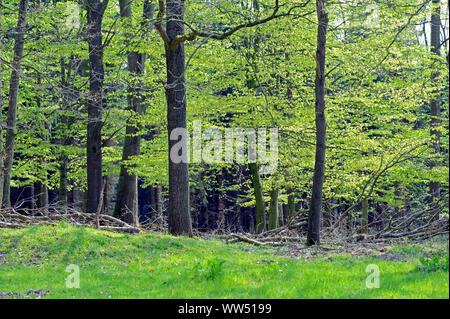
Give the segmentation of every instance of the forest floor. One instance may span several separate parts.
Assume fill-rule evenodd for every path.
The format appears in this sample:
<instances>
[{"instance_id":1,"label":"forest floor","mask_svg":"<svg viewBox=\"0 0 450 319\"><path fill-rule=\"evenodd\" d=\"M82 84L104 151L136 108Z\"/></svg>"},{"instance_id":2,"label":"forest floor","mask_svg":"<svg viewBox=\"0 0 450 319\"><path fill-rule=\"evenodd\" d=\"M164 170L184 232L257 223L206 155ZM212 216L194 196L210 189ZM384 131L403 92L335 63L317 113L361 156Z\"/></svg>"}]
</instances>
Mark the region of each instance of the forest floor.
<instances>
[{"instance_id":1,"label":"forest floor","mask_svg":"<svg viewBox=\"0 0 450 319\"><path fill-rule=\"evenodd\" d=\"M405 242L371 245L331 246L320 249L297 246L273 247L264 246L260 247L244 243L227 244L217 239L185 238L153 233L133 235L115 233L61 223L55 226L36 225L21 229L0 229L0 298L449 298L448 238L437 238L423 243L409 244ZM434 258L423 268L423 258L447 254L444 267L434 267ZM374 267L379 270L379 288L369 288L373 282ZM79 288L70 288L77 276L79 268Z\"/></svg>"}]
</instances>

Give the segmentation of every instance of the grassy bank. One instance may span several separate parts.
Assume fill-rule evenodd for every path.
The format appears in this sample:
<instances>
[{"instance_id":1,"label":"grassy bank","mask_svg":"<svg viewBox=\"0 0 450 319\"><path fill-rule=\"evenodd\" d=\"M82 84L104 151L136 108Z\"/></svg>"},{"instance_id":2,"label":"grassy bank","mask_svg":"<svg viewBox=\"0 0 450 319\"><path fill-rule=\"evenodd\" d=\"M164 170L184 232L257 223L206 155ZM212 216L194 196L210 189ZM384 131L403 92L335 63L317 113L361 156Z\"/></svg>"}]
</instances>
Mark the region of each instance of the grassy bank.
<instances>
[{"instance_id":1,"label":"grassy bank","mask_svg":"<svg viewBox=\"0 0 450 319\"><path fill-rule=\"evenodd\" d=\"M374 256L356 258L345 254L323 256L307 260L282 257L272 249L255 247L244 244L225 244L220 241L182 238L153 234L130 235L118 234L61 224L57 226L35 226L23 229L0 229L0 297L7 298L208 298L449 298L449 272L444 270L424 271L417 269L420 247L393 249L394 254L411 254L410 259L393 261ZM371 289L366 288L367 268L368 264L375 264L380 270L380 287ZM80 288L66 288L66 278L73 274L73 268L66 269L71 264L78 265L80 274Z\"/></svg>"}]
</instances>

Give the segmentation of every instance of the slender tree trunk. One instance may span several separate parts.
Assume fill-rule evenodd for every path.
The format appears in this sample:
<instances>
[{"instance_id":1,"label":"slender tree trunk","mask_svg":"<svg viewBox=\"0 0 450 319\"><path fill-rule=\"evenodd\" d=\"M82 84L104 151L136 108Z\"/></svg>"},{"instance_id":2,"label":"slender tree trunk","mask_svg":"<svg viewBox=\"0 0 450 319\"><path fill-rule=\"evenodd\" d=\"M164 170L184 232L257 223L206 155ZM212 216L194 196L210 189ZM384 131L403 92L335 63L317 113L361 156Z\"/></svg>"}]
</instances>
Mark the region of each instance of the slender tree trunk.
<instances>
[{"instance_id":1,"label":"slender tree trunk","mask_svg":"<svg viewBox=\"0 0 450 319\"><path fill-rule=\"evenodd\" d=\"M322 203L323 186L325 166L326 134L325 101L325 61L326 39L328 20L328 15L325 8L326 0L316 0L316 4L318 20L316 62L315 99L316 99L315 106L316 140L315 162L312 194L309 215L307 241L308 245L320 244L320 226Z\"/></svg>"},{"instance_id":2,"label":"slender tree trunk","mask_svg":"<svg viewBox=\"0 0 450 319\"><path fill-rule=\"evenodd\" d=\"M14 152L16 129L17 114L18 94L22 59L23 55L24 37L26 26L26 17L28 6L28 0L20 0L15 42L14 49L14 56L12 64L12 68L10 82L9 100L8 107L5 148L3 196L3 203L4 207L11 207L10 196L10 186L12 169L12 165L14 157Z\"/></svg>"},{"instance_id":3,"label":"slender tree trunk","mask_svg":"<svg viewBox=\"0 0 450 319\"><path fill-rule=\"evenodd\" d=\"M48 189L47 185L41 181L37 181L36 184L35 188L37 199L37 207L40 208L45 208L49 205Z\"/></svg>"},{"instance_id":4,"label":"slender tree trunk","mask_svg":"<svg viewBox=\"0 0 450 319\"><path fill-rule=\"evenodd\" d=\"M67 187L68 187L67 172L68 159L66 155L64 155L60 157L59 170L60 176L59 181L58 198L61 205L67 205L68 198L68 194Z\"/></svg>"},{"instance_id":5,"label":"slender tree trunk","mask_svg":"<svg viewBox=\"0 0 450 319\"><path fill-rule=\"evenodd\" d=\"M348 212L347 221L347 227L348 233L350 236L353 232L353 227L354 217L351 211Z\"/></svg>"},{"instance_id":6,"label":"slender tree trunk","mask_svg":"<svg viewBox=\"0 0 450 319\"><path fill-rule=\"evenodd\" d=\"M431 115L431 133L433 153L438 158L440 154L440 134L439 128L441 124L441 117L440 102L441 96L438 88L435 91L436 96L430 101ZM441 25L440 12L440 0L432 0L433 9L431 19L431 52L440 57L440 29ZM433 202L440 196L440 183L433 180L430 184L430 191ZM440 74L438 70L432 74L431 79L437 88L439 85L439 80ZM437 158L431 162L431 169L439 165L439 160Z\"/></svg>"},{"instance_id":7,"label":"slender tree trunk","mask_svg":"<svg viewBox=\"0 0 450 319\"><path fill-rule=\"evenodd\" d=\"M365 198L362 200L361 225L362 231L363 233L367 233L368 229L367 230L368 220L368 200L369 199Z\"/></svg>"},{"instance_id":8,"label":"slender tree trunk","mask_svg":"<svg viewBox=\"0 0 450 319\"><path fill-rule=\"evenodd\" d=\"M3 157L4 159L3 136L4 129L3 116L4 101L3 96L3 65L0 59L0 208L2 207L3 199L3 186L4 180L4 164ZM2 0L0 0L0 35L3 34L3 23L2 19L3 15L3 5ZM0 52L2 49L2 44L3 40L0 36Z\"/></svg>"},{"instance_id":9,"label":"slender tree trunk","mask_svg":"<svg viewBox=\"0 0 450 319\"><path fill-rule=\"evenodd\" d=\"M162 219L163 215L162 198L162 188L159 184L155 186L155 195L156 205L155 210L158 216Z\"/></svg>"},{"instance_id":10,"label":"slender tree trunk","mask_svg":"<svg viewBox=\"0 0 450 319\"><path fill-rule=\"evenodd\" d=\"M268 229L271 230L277 228L279 224L278 217L279 219L278 203L278 199L279 191L278 187L275 187L271 190L270 195L270 203L269 216L269 220Z\"/></svg>"},{"instance_id":11,"label":"slender tree trunk","mask_svg":"<svg viewBox=\"0 0 450 319\"><path fill-rule=\"evenodd\" d=\"M63 205L67 205L68 199L68 182L67 178L68 168L68 157L65 151L65 147L71 145L71 137L68 136L67 130L69 129L71 122L68 117L63 113L60 118L62 124L63 130L61 138L59 142L62 147L61 152L59 158L59 169L60 177L58 195L59 202ZM66 65L64 62L64 58L61 58L60 63L61 80L62 92L61 90L62 98L62 110L64 111L68 110L68 106L72 96L71 90L69 90L69 80L72 68L72 64L69 59L66 73Z\"/></svg>"},{"instance_id":12,"label":"slender tree trunk","mask_svg":"<svg viewBox=\"0 0 450 319\"><path fill-rule=\"evenodd\" d=\"M109 215L108 201L109 195L108 189L110 186L110 181L111 183L109 176L103 176L103 181L104 185L102 189L103 189L102 194L103 198L102 199L102 206L100 210L101 214L108 215ZM106 145L104 146L108 146L110 145Z\"/></svg>"},{"instance_id":13,"label":"slender tree trunk","mask_svg":"<svg viewBox=\"0 0 450 319\"><path fill-rule=\"evenodd\" d=\"M225 230L226 225L225 208L225 202L222 196L223 196L224 192L219 192L219 195L217 201L218 201L217 206L217 229L222 232L226 231Z\"/></svg>"},{"instance_id":14,"label":"slender tree trunk","mask_svg":"<svg viewBox=\"0 0 450 319\"><path fill-rule=\"evenodd\" d=\"M255 198L255 208L256 212L255 217L255 224L256 222L255 229L256 233L260 233L264 231L266 222L265 205L260 177L259 170L259 166L255 163L249 163L250 171L251 174Z\"/></svg>"},{"instance_id":15,"label":"slender tree trunk","mask_svg":"<svg viewBox=\"0 0 450 319\"><path fill-rule=\"evenodd\" d=\"M280 203L279 206L279 224L280 226L284 226L286 224L287 214L287 205L283 203Z\"/></svg>"},{"instance_id":16,"label":"slender tree trunk","mask_svg":"<svg viewBox=\"0 0 450 319\"><path fill-rule=\"evenodd\" d=\"M86 148L87 146L87 193L86 212L96 214L102 190L102 135L103 93L104 70L103 61L102 24L104 11L109 0L87 0L88 20L87 39L89 50L90 73L89 78L90 90L87 104L88 114L87 137Z\"/></svg>"},{"instance_id":17,"label":"slender tree trunk","mask_svg":"<svg viewBox=\"0 0 450 319\"><path fill-rule=\"evenodd\" d=\"M156 213L157 209L156 196L156 187L157 186L154 185L150 186L150 205L152 217L154 217Z\"/></svg>"},{"instance_id":18,"label":"slender tree trunk","mask_svg":"<svg viewBox=\"0 0 450 319\"><path fill-rule=\"evenodd\" d=\"M225 195L225 191L222 189L223 185L224 175L224 171L222 170L216 174L216 178L218 185L218 186L221 190L218 192L217 201L217 228L220 232L224 232L225 231L226 223L226 217L225 212L226 206Z\"/></svg>"},{"instance_id":19,"label":"slender tree trunk","mask_svg":"<svg viewBox=\"0 0 450 319\"><path fill-rule=\"evenodd\" d=\"M128 100L129 108L132 112L132 116L127 121L126 131L122 155L122 163L120 172L116 205L114 211L114 215L121 217L126 222L130 224L136 224L138 217L138 211L134 208L138 207L136 190L138 189L137 184L138 179L136 175L128 172L127 168L123 163L130 159L130 157L135 156L140 154L140 141L141 137L139 134L140 126L136 121L136 117L142 114L144 110L140 89L138 81L132 81L132 83L128 88ZM145 54L137 52L128 52L127 61L128 59L128 70L133 78L137 78L144 73L145 58ZM124 20L131 20L132 15L130 0L120 0L120 15ZM143 15L146 20L146 25L152 19L154 10L154 4L149 1L145 1ZM129 28L133 27L131 21L126 27Z\"/></svg>"},{"instance_id":20,"label":"slender tree trunk","mask_svg":"<svg viewBox=\"0 0 450 319\"><path fill-rule=\"evenodd\" d=\"M288 209L287 207L288 212L287 219L288 219L294 216L295 214L295 193L290 190L288 190L289 194L288 195L288 205L287 203Z\"/></svg>"},{"instance_id":21,"label":"slender tree trunk","mask_svg":"<svg viewBox=\"0 0 450 319\"><path fill-rule=\"evenodd\" d=\"M247 209L246 208L248 220L249 230L250 233L255 233L256 231L255 227L256 223L255 220L255 216Z\"/></svg>"},{"instance_id":22,"label":"slender tree trunk","mask_svg":"<svg viewBox=\"0 0 450 319\"><path fill-rule=\"evenodd\" d=\"M170 151L176 143L182 144L183 151L187 151L187 140L182 138L181 141L171 140L170 136L174 129L186 129L186 99L185 58L184 43L180 43L174 48L167 44L165 48L166 55L167 83L166 89L168 129L169 141L169 200L168 217L169 233L176 235L185 235L192 236L192 225L190 213L189 184L188 163L182 162L176 163L170 159ZM182 22L184 18L184 0L166 0L166 8L168 20L166 26L167 39L169 44L178 36L184 34L184 26Z\"/></svg>"},{"instance_id":23,"label":"slender tree trunk","mask_svg":"<svg viewBox=\"0 0 450 319\"><path fill-rule=\"evenodd\" d=\"M200 204L200 214L201 218L199 218L199 222L203 227L205 231L209 231L209 212L208 207L209 205L207 193L205 188L203 175L204 174L200 173L199 178L199 190L200 194L199 195L201 203Z\"/></svg>"}]
</instances>

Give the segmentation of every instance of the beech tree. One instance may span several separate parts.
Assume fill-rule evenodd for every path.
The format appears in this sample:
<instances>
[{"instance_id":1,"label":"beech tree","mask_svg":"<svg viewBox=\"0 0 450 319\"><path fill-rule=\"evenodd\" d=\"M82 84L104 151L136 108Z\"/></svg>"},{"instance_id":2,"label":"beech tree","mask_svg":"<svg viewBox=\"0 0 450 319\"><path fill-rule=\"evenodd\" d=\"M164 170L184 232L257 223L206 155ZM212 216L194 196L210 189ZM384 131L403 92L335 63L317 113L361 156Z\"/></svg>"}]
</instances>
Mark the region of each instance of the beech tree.
<instances>
[{"instance_id":1,"label":"beech tree","mask_svg":"<svg viewBox=\"0 0 450 319\"><path fill-rule=\"evenodd\" d=\"M4 114L0 113L0 208L2 207L3 201L4 174L3 167L4 163L3 156L4 158L3 131L4 130L3 123L3 115ZM3 92L3 65L0 59L0 110L3 110L4 105ZM0 34L4 33L3 32L3 23L2 19L3 15L2 0L0 0ZM2 48L2 42L0 39L0 51Z\"/></svg>"},{"instance_id":2,"label":"beech tree","mask_svg":"<svg viewBox=\"0 0 450 319\"><path fill-rule=\"evenodd\" d=\"M124 164L129 158L140 154L140 125L136 123L135 116L141 115L144 110L142 90L140 77L144 70L146 57L144 53L133 51L127 53L127 62L128 70L133 77L127 90L129 95L128 97L129 109L133 112L127 122L125 137L122 154L122 158L115 210L115 214L120 216L126 222L130 224L138 224L138 215L137 206L138 196L137 192L138 186L138 178L136 174L130 173ZM131 0L120 0L120 16L127 21L126 25L128 29L133 27L132 20ZM142 27L147 31L149 27L149 21L153 18L154 10L154 4L150 1L145 1L143 8L143 17L145 21ZM132 38L132 33L128 32L129 38Z\"/></svg>"},{"instance_id":3,"label":"beech tree","mask_svg":"<svg viewBox=\"0 0 450 319\"><path fill-rule=\"evenodd\" d=\"M212 32L194 28L190 25L189 32L185 33L184 16L185 4L184 0L166 0L165 7L163 0L159 0L159 9L156 27L164 43L166 60L167 74L166 90L169 145L169 150L176 144L183 150L187 150L187 139L180 136L171 136L176 128L186 129L186 75L184 44L187 41L192 41L198 38L205 38L219 40L226 39L241 29L253 27L266 23L272 20L290 15L293 9L303 7L310 1L291 7L285 12L279 13L280 7L279 0L275 0L272 13L266 17L236 25L223 32ZM169 231L173 234L192 235L192 226L190 214L189 187L188 162L175 163L171 160L169 151L169 200L168 217ZM162 24L165 11L166 13L166 26L165 31ZM260 226L264 228L259 221Z\"/></svg>"},{"instance_id":4,"label":"beech tree","mask_svg":"<svg viewBox=\"0 0 450 319\"><path fill-rule=\"evenodd\" d=\"M430 101L431 117L431 131L432 147L435 159L431 161L431 168L439 165L441 152L440 149L440 138L441 134L440 130L441 122L441 95L439 89L435 90L435 97ZM440 6L441 5L440 0L432 0L431 29L431 39L430 44L432 53L439 57L441 49L441 39L440 35L441 31ZM437 180L430 183L430 191L433 202L439 197L440 191L440 184ZM440 72L438 71L432 73L431 80L439 87L439 81L437 80L440 76ZM435 61L434 63L439 63L439 61Z\"/></svg>"},{"instance_id":5,"label":"beech tree","mask_svg":"<svg viewBox=\"0 0 450 319\"><path fill-rule=\"evenodd\" d=\"M314 171L312 193L309 212L307 242L308 245L320 244L320 225L322 210L322 206L323 186L325 170L326 134L325 101L325 68L326 46L326 41L328 22L328 15L326 7L326 0L316 0L317 16L318 20L317 35L317 48L315 57L316 63L315 94L315 114L316 136L316 145Z\"/></svg>"},{"instance_id":6,"label":"beech tree","mask_svg":"<svg viewBox=\"0 0 450 319\"><path fill-rule=\"evenodd\" d=\"M96 213L100 202L100 196L102 191L102 130L103 122L102 118L103 110L103 98L104 94L103 90L104 74L103 56L102 25L103 16L109 0L86 0L87 14L87 20L88 24L87 28L86 37L89 49L89 78L90 90L87 102L88 117L86 146L87 154L87 195L86 211L89 213Z\"/></svg>"},{"instance_id":7,"label":"beech tree","mask_svg":"<svg viewBox=\"0 0 450 319\"><path fill-rule=\"evenodd\" d=\"M422 211L428 212L428 217L421 219L436 231L445 223L446 210L441 208L448 195L448 101L447 71L448 31L445 26L448 7L446 1L411 1L405 7L405 0L371 3L323 2L329 20L326 30L315 1L299 0L280 1L268 0L235 2L119 1L106 3L87 0L81 4L75 1L40 1L29 1L17 101L16 129L10 179L10 200L15 212L37 214L76 210L115 215L130 225L130 230L151 228L189 236L192 231L245 232L258 233L257 239L276 232L277 225L297 229L300 236L307 235L309 218L311 244L321 243L319 233L350 237L363 232L372 237L396 217L413 218ZM180 128L196 134L195 120L201 120L201 128L223 133L229 128L262 129L275 127L278 131L277 172L272 174L261 173L265 165L260 159L253 163L230 160L214 163L198 161L177 163L170 160L170 152L174 145L186 148L187 142ZM15 95L8 85L14 78L13 67L20 0L3 0L0 56L3 100L2 144L5 161L8 104ZM326 43L319 43L320 31L326 31ZM67 22L72 16L78 20L74 24ZM326 48L326 63L320 59ZM433 192L433 186L438 184L441 190ZM155 4L154 14L147 11Z\"/></svg>"},{"instance_id":8,"label":"beech tree","mask_svg":"<svg viewBox=\"0 0 450 319\"><path fill-rule=\"evenodd\" d=\"M5 155L3 171L3 207L11 207L10 195L12 166L14 158L14 152L16 131L17 113L18 96L21 68L25 38L26 26L26 19L28 7L28 0L21 0L19 6L18 18L17 22L16 35L14 47L14 54L13 61L11 65L11 73L9 91L9 96L6 128L5 151Z\"/></svg>"}]
</instances>

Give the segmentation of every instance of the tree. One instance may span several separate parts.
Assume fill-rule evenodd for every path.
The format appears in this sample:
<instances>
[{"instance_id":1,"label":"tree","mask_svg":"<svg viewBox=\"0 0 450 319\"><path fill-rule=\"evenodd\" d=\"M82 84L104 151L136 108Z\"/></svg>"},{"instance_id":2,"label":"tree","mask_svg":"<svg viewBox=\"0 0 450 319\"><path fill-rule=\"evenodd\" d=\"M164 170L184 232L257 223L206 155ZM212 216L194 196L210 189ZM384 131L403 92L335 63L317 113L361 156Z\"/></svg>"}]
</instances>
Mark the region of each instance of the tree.
<instances>
[{"instance_id":1,"label":"tree","mask_svg":"<svg viewBox=\"0 0 450 319\"><path fill-rule=\"evenodd\" d=\"M441 152L440 148L440 138L441 134L440 130L441 120L441 108L440 103L441 95L438 88L434 91L435 95L430 102L431 114L431 131L430 131L434 156L439 157ZM433 0L432 3L431 28L431 52L439 57L440 55L440 31L441 27L440 12L440 0ZM437 180L430 183L430 192L432 197L432 201L435 201L440 196L440 184ZM437 87L439 84L439 71L437 71L432 73L431 80ZM431 161L431 168L438 166L438 158Z\"/></svg>"},{"instance_id":2,"label":"tree","mask_svg":"<svg viewBox=\"0 0 450 319\"><path fill-rule=\"evenodd\" d=\"M14 151L16 130L18 97L20 77L22 59L23 57L23 50L25 41L24 37L26 29L26 18L28 6L28 0L20 0L14 48L14 54L13 61L11 65L12 70L10 80L9 97L6 128L5 155L3 174L4 178L3 185L3 207L11 207L10 194L12 165L14 158Z\"/></svg>"},{"instance_id":3,"label":"tree","mask_svg":"<svg viewBox=\"0 0 450 319\"><path fill-rule=\"evenodd\" d=\"M255 208L256 212L255 219L255 229L256 233L262 233L266 228L266 215L264 198L260 175L259 171L259 167L257 163L249 163L250 171L251 175L255 199Z\"/></svg>"},{"instance_id":4,"label":"tree","mask_svg":"<svg viewBox=\"0 0 450 319\"><path fill-rule=\"evenodd\" d=\"M269 221L268 229L271 230L277 228L279 225L279 212L280 214L279 209L278 201L279 189L275 184L271 190L270 195L271 199L270 200Z\"/></svg>"},{"instance_id":5,"label":"tree","mask_svg":"<svg viewBox=\"0 0 450 319\"><path fill-rule=\"evenodd\" d=\"M222 32L212 32L189 27L190 31L185 34L184 23L185 0L167 0L164 8L164 0L159 0L159 10L155 26L164 42L166 61L167 75L166 90L169 149L169 230L172 234L181 235L192 235L192 226L190 214L188 165L187 160L187 138L178 134L178 130L186 131L186 73L184 43L200 38L223 40L231 36L239 30L257 26L278 18L288 16L293 8L304 7L309 1L291 8L287 12L279 13L280 6L279 0L275 0L272 13L267 17L251 21L246 21ZM178 149L182 149L186 158L176 163L171 160L170 154L176 143ZM165 31L162 25L162 21L165 10L167 19Z\"/></svg>"},{"instance_id":6,"label":"tree","mask_svg":"<svg viewBox=\"0 0 450 319\"><path fill-rule=\"evenodd\" d=\"M85 192L84 201L96 195L91 186L92 154L86 166L86 130L92 131L92 123L98 121L101 163L98 169L104 201L92 200L92 210L104 213L113 208L116 182L120 178L116 213L130 224L138 222L137 207L139 197L139 219L166 229L167 189L172 202L178 202L180 210L171 205L170 231L189 235L189 212L197 231L210 231L216 227L228 231L262 232L289 215L290 227L303 226L303 211L320 218L316 225L346 235L348 216L352 215L352 227L357 218L369 239L379 227L395 226L399 218L413 218L421 210L433 210L423 222L442 225L446 220L430 220L448 195L448 128L444 119L448 119L448 73L441 70L446 64L447 30L441 26L440 40L434 27L434 43L440 46L440 52L430 48L430 18L438 12L439 4L414 0L406 7L404 1L351 3L327 1L326 11L330 19L326 42L326 66L321 65L317 54L316 1L289 1L257 0L208 2L202 1L185 2L183 18L168 11L164 0L161 9L155 8L156 21L141 12L151 1L118 1L108 4L102 19L104 80L98 92L102 95L101 115L93 116L87 111L99 70L89 72L93 50L86 50L92 40L93 18L77 8L81 4L71 1L43 1L29 0L29 5L18 96L14 157L11 173L11 200L19 203L17 213L57 203L59 209L81 201L80 191ZM182 176L174 167L181 163L166 163L169 155L168 140L176 147L186 148L185 129L199 137L195 121L201 119L201 127L223 133L239 128L265 129L276 126L278 132L276 156L263 156L245 163L247 156L235 160L227 155L221 160L201 164L197 155ZM1 58L3 83L9 83L14 53L19 0L3 0ZM318 74L326 73L326 122L316 112L315 102L320 107ZM326 144L321 196L317 191L321 165L317 157ZM276 173L264 173L266 160L276 158ZM169 39L167 34L178 22L185 27ZM325 145L320 144L320 122L325 124ZM434 182L440 185L439 196L431 197ZM172 182L169 191L169 170L181 183ZM5 105L3 115L3 139L7 129ZM203 139L203 155L212 150ZM318 197L323 201L320 209L313 209ZM448 2L440 1L442 16ZM9 89L3 85L5 104ZM171 128L176 130L168 131L168 105ZM163 32L150 32L154 25ZM322 211L327 221L320 222ZM254 140L247 135L245 144ZM156 193L155 185L162 185Z\"/></svg>"},{"instance_id":7,"label":"tree","mask_svg":"<svg viewBox=\"0 0 450 319\"><path fill-rule=\"evenodd\" d=\"M136 174L130 173L124 163L131 157L140 154L140 134L139 136L140 125L136 123L136 116L142 115L144 108L140 88L139 76L143 74L145 63L145 54L133 51L127 53L127 57L128 71L132 74L132 79L128 88L128 98L129 108L132 113L127 122L125 137L122 155L122 163L120 173L115 211L115 215L119 215L124 221L130 224L138 224L137 202L138 198L137 193L137 187L138 178ZM132 28L131 17L132 19L131 0L120 0L120 13L121 17L128 21L127 28ZM144 28L148 28L148 22L152 19L154 11L154 4L149 1L145 1L143 12L144 19L146 20ZM129 33L129 37L133 36Z\"/></svg>"},{"instance_id":8,"label":"tree","mask_svg":"<svg viewBox=\"0 0 450 319\"><path fill-rule=\"evenodd\" d=\"M87 153L87 196L86 211L89 213L96 213L100 200L102 189L102 129L103 123L102 119L103 109L103 89L104 75L103 54L102 31L102 25L103 15L109 0L87 0L86 4L87 8L87 18L88 24L86 37L89 49L89 65L90 71L89 78L90 90L87 102L88 118L86 147Z\"/></svg>"},{"instance_id":9,"label":"tree","mask_svg":"<svg viewBox=\"0 0 450 319\"><path fill-rule=\"evenodd\" d=\"M316 135L315 168L314 166L313 186L308 221L307 245L320 244L320 225L322 205L323 185L325 169L326 133L325 102L325 68L326 40L328 21L328 14L325 7L327 0L316 0L316 6L318 21L317 37L316 64L315 93L315 113Z\"/></svg>"},{"instance_id":10,"label":"tree","mask_svg":"<svg viewBox=\"0 0 450 319\"><path fill-rule=\"evenodd\" d=\"M4 163L3 156L4 158L3 139L3 129L4 131L3 122L3 109L4 105L3 90L3 75L2 77L3 69L3 65L0 59L0 209L2 206L3 200L4 174L3 167ZM2 0L0 0L0 36L3 32L3 23L2 18L3 14L2 9L3 5ZM0 52L2 48L2 41L0 37Z\"/></svg>"},{"instance_id":11,"label":"tree","mask_svg":"<svg viewBox=\"0 0 450 319\"><path fill-rule=\"evenodd\" d=\"M184 42L177 42L176 39L184 34L184 26L183 22L184 14L184 0L166 0L166 7L168 20L166 26L165 54L166 58L167 78L166 88L167 110L167 118L169 137L169 213L168 220L170 233L177 235L185 235L192 236L192 228L190 212L189 195L189 188L188 165L187 161L183 161L176 163L172 160L170 152L176 143L181 143L182 150L186 153L187 149L187 139L182 137L180 141L171 138L171 134L177 129L186 129L186 98L185 59ZM161 18L163 5L160 5L159 17ZM160 21L157 27L161 28Z\"/></svg>"}]
</instances>

